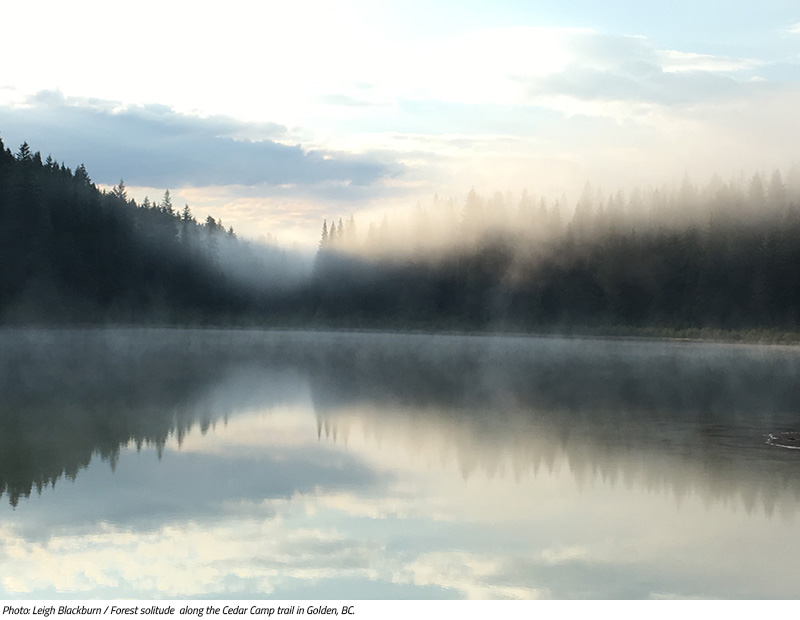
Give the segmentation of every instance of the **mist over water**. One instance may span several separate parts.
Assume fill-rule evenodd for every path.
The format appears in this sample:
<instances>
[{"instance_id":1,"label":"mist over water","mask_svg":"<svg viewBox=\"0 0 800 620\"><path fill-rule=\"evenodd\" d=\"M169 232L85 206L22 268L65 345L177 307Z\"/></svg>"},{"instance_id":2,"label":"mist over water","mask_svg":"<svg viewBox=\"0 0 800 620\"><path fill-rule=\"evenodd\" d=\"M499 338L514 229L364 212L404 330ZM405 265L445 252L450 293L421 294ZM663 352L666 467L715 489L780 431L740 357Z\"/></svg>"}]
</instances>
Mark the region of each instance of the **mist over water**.
<instances>
[{"instance_id":1,"label":"mist over water","mask_svg":"<svg viewBox=\"0 0 800 620\"><path fill-rule=\"evenodd\" d=\"M798 428L798 348L646 341L235 330L100 329L96 330L3 330L0 351L0 488L7 503L0 516L6 554L0 560L3 597L140 597L243 596L308 597L633 598L653 596L796 597L797 553L793 543L800 497L797 452L765 444L768 433ZM144 561L156 548L170 549L155 562ZM194 568L172 576L187 561Z\"/></svg>"}]
</instances>

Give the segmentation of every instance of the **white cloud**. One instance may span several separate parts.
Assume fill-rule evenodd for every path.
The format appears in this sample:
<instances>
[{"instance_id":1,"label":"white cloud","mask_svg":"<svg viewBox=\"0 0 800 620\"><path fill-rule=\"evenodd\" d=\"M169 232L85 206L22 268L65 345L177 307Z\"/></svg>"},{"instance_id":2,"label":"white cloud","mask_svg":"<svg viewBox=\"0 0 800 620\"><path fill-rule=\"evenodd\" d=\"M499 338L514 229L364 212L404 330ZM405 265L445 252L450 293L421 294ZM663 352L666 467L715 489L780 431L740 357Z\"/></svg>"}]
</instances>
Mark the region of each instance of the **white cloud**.
<instances>
[{"instance_id":1,"label":"white cloud","mask_svg":"<svg viewBox=\"0 0 800 620\"><path fill-rule=\"evenodd\" d=\"M505 573L508 560L504 557L458 551L424 553L406 566L393 578L400 583L408 581L417 585L434 585L459 591L467 598L472 600L491 599L520 599L529 600L549 598L549 594L546 589L514 584L510 585L506 582L496 583L497 578Z\"/></svg>"},{"instance_id":2,"label":"white cloud","mask_svg":"<svg viewBox=\"0 0 800 620\"><path fill-rule=\"evenodd\" d=\"M690 53L673 50L665 50L658 53L663 57L662 68L665 72L699 71L714 72L732 72L748 70L762 65L763 63L756 59L740 59L704 54Z\"/></svg>"},{"instance_id":3,"label":"white cloud","mask_svg":"<svg viewBox=\"0 0 800 620\"><path fill-rule=\"evenodd\" d=\"M751 59L739 59L669 50L659 50L648 40L642 37L624 37L583 33L571 40L572 61L559 72L528 80L530 97L535 101L546 102L548 97L564 96L594 104L612 101L669 105L725 100L741 97L746 81L737 81L727 73L741 72L759 65L758 61Z\"/></svg>"},{"instance_id":4,"label":"white cloud","mask_svg":"<svg viewBox=\"0 0 800 620\"><path fill-rule=\"evenodd\" d=\"M363 577L369 565L377 560L378 548L370 544L347 539L332 529L296 528L287 532L281 519L241 519L233 526L186 523L165 525L154 531L133 536L123 529L107 526L92 535L56 534L45 542L30 542L20 538L12 531L3 530L4 541L17 549L12 559L3 563L8 572L1 582L8 595L30 594L52 589L61 594L77 595L100 592L107 588L117 596L149 598L196 596L219 592L231 593L239 589L266 594L293 579L312 581L356 574Z\"/></svg>"}]
</instances>

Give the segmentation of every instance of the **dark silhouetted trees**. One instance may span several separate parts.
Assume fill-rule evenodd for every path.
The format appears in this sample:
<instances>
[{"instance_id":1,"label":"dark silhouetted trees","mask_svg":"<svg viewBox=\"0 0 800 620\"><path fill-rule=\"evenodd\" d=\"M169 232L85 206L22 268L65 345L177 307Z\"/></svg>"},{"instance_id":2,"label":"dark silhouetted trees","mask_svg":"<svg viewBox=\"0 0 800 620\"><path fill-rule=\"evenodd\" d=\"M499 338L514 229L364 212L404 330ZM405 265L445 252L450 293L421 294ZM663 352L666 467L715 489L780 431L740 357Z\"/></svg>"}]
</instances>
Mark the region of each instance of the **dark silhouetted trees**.
<instances>
[{"instance_id":1,"label":"dark silhouetted trees","mask_svg":"<svg viewBox=\"0 0 800 620\"><path fill-rule=\"evenodd\" d=\"M141 206L130 200L123 180L108 193L98 190L82 163L73 173L49 157L45 161L24 142L14 157L0 141L0 321L59 321L215 321L255 310L257 295L220 268L218 257L209 250L223 234L229 247L235 240L231 229L227 234L218 226L198 226L187 207L181 216L174 211L168 191L157 208L146 198ZM243 260L247 249L226 248L227 255ZM260 267L254 259L251 264L255 271Z\"/></svg>"}]
</instances>

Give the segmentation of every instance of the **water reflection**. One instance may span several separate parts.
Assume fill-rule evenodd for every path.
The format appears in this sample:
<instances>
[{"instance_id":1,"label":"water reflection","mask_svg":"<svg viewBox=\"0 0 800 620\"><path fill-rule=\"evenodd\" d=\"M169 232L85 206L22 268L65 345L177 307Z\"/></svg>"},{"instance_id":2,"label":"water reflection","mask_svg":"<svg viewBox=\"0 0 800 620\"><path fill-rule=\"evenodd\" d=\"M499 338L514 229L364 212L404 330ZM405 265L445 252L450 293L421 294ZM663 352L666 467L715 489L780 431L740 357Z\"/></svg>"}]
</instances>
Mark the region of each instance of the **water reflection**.
<instances>
[{"instance_id":1,"label":"water reflection","mask_svg":"<svg viewBox=\"0 0 800 620\"><path fill-rule=\"evenodd\" d=\"M797 596L800 592L787 575L797 574L800 545L791 534L800 496L799 453L765 444L768 433L798 428L800 351L792 348L585 340L195 330L3 332L0 356L0 486L11 505L0 517L0 596L248 596L362 598L492 597Z\"/></svg>"}]
</instances>

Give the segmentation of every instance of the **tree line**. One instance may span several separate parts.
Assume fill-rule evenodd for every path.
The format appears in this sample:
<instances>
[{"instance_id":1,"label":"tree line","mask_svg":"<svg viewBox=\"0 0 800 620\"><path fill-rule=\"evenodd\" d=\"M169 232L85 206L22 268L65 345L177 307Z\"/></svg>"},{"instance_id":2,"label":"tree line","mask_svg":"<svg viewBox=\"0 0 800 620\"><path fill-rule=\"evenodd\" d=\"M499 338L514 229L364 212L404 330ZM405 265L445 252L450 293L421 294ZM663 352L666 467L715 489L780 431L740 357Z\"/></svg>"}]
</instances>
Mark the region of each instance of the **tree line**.
<instances>
[{"instance_id":1,"label":"tree line","mask_svg":"<svg viewBox=\"0 0 800 620\"><path fill-rule=\"evenodd\" d=\"M352 218L325 221L312 271L304 276L298 260L278 249L246 242L212 216L198 223L188 205L176 210L168 190L159 202L130 200L123 181L108 192L97 188L82 164L73 171L23 144L14 154L0 142L0 322L247 323L265 325L317 325L380 328L558 330L589 328L752 329L799 330L800 322L800 175L792 173L785 181L779 172L724 181L716 176L703 188L685 179L681 184L605 194L587 184L574 206L564 196L552 201L524 192L515 202L509 194L496 193L487 199L472 189L461 204L435 197L430 205L417 207L410 215L361 226Z\"/></svg>"},{"instance_id":2,"label":"tree line","mask_svg":"<svg viewBox=\"0 0 800 620\"><path fill-rule=\"evenodd\" d=\"M123 180L110 191L101 191L92 181L83 163L73 171L49 156L44 160L24 142L14 154L0 141L0 320L7 322L197 322L222 321L253 309L256 289L244 284L227 266L238 261L240 270L263 271L262 262L249 245L237 238L235 232L210 215L198 223L187 203L179 212L174 206L168 189L157 203L146 197L140 205L128 197Z\"/></svg>"},{"instance_id":3,"label":"tree line","mask_svg":"<svg viewBox=\"0 0 800 620\"><path fill-rule=\"evenodd\" d=\"M635 189L627 197L620 191L606 197L587 184L573 210L565 209L566 198L551 202L523 193L516 206L509 196L497 193L487 200L471 190L462 207L437 199L427 208L418 207L406 220L370 224L366 238L357 239L323 234L316 265L319 312L340 322L349 319L367 324L384 322L475 329L570 329L574 328L761 329L796 330L800 325L800 178L794 171L787 183L776 170L765 183L760 174L724 182L716 176L702 189L685 178L681 186Z\"/></svg>"}]
</instances>

